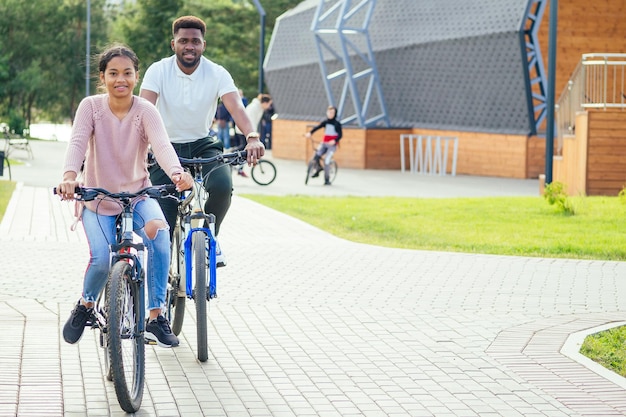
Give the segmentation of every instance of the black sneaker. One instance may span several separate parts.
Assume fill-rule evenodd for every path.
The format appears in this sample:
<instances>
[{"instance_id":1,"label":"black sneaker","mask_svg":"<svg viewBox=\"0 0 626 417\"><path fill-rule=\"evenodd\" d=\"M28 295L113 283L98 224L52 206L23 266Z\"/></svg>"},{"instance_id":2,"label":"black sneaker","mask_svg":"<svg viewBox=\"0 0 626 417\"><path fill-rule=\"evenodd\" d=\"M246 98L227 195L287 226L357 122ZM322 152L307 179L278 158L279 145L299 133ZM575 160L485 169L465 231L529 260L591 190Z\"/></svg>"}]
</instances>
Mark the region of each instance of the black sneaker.
<instances>
[{"instance_id":1,"label":"black sneaker","mask_svg":"<svg viewBox=\"0 0 626 417\"><path fill-rule=\"evenodd\" d=\"M323 170L323 168L318 166L315 173L310 177L314 178L318 177Z\"/></svg>"},{"instance_id":2,"label":"black sneaker","mask_svg":"<svg viewBox=\"0 0 626 417\"><path fill-rule=\"evenodd\" d=\"M73 344L79 341L82 336L85 327L93 316L93 308L87 308L78 301L77 305L72 311L70 316L64 326L63 333L64 340L68 343Z\"/></svg>"},{"instance_id":3,"label":"black sneaker","mask_svg":"<svg viewBox=\"0 0 626 417\"><path fill-rule=\"evenodd\" d=\"M149 341L156 342L157 345L161 347L175 347L179 345L179 341L172 331L169 322L161 314L157 318L147 323L145 331L145 339Z\"/></svg>"},{"instance_id":4,"label":"black sneaker","mask_svg":"<svg viewBox=\"0 0 626 417\"><path fill-rule=\"evenodd\" d=\"M329 180L325 180L325 181L324 185L328 186L332 184L331 183Z\"/></svg>"}]
</instances>

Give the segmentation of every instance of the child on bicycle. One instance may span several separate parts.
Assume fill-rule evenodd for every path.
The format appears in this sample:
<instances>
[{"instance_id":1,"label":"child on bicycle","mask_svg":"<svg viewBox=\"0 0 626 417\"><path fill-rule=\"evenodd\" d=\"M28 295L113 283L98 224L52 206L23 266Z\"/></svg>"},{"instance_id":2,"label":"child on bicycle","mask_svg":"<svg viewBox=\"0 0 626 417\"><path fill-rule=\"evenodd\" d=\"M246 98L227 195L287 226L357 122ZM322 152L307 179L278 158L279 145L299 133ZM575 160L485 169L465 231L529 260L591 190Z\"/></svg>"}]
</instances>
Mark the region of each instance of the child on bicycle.
<instances>
[{"instance_id":1,"label":"child on bicycle","mask_svg":"<svg viewBox=\"0 0 626 417\"><path fill-rule=\"evenodd\" d=\"M138 79L138 58L131 49L123 45L114 45L104 51L99 58L99 76L106 93L84 98L78 106L65 159L63 179L56 190L63 200L73 200L75 187L79 186L78 175L82 172L84 186L103 188L111 192L136 191L151 185L148 173L147 158L149 145L160 164L179 190L191 188L194 179L184 171L170 142L163 122L156 108L150 102L132 94ZM82 295L64 326L62 335L67 343L79 342L87 322L93 320L93 305L106 283L110 269L109 244L115 241L116 217L122 210L115 201L95 200L84 204L80 217L89 243L90 257L84 277ZM161 312L164 307L170 260L170 240L167 223L158 202L147 197L136 202L134 231L140 235L147 248L148 260L146 285L149 293L148 303L149 315L144 337L164 347L178 346L179 342Z\"/></svg>"},{"instance_id":2,"label":"child on bicycle","mask_svg":"<svg viewBox=\"0 0 626 417\"><path fill-rule=\"evenodd\" d=\"M315 177L319 176L320 172L324 170L325 181L324 185L331 185L330 178L330 174L328 166L334 153L336 152L337 146L342 136L342 127L340 122L336 119L337 115L337 109L333 106L328 106L326 113L327 118L304 135L309 139L313 133L323 127L324 129L324 135L323 140L316 152L315 157L318 167L316 172L311 177ZM320 160L324 155L324 167L321 167Z\"/></svg>"}]
</instances>

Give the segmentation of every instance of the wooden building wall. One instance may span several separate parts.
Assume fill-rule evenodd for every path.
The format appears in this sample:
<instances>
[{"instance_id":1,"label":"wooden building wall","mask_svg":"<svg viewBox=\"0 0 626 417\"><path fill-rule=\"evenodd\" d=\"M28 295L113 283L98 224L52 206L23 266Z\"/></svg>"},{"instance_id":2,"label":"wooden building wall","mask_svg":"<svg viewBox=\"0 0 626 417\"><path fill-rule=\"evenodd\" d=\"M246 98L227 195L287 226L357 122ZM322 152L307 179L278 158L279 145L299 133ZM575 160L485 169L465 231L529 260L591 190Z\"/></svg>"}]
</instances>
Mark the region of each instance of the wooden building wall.
<instances>
[{"instance_id":1,"label":"wooden building wall","mask_svg":"<svg viewBox=\"0 0 626 417\"><path fill-rule=\"evenodd\" d=\"M577 128L574 134L564 135L561 154L553 157L553 181L557 181L566 185L566 190L569 195L576 196L586 194L587 157L587 134L588 112L579 112L576 116L576 124Z\"/></svg>"},{"instance_id":2,"label":"wooden building wall","mask_svg":"<svg viewBox=\"0 0 626 417\"><path fill-rule=\"evenodd\" d=\"M563 140L563 149L562 156L555 156L554 161L553 180L566 184L568 195L597 195L616 196L626 185L626 111L616 110L593 110L588 112L582 111L577 114L575 135L566 135Z\"/></svg>"},{"instance_id":3,"label":"wooden building wall","mask_svg":"<svg viewBox=\"0 0 626 417\"><path fill-rule=\"evenodd\" d=\"M557 100L563 90L584 53L626 53L626 0L568 0L559 2L557 31L556 72L555 89ZM538 35L541 51L547 76L548 66L549 26L550 2L548 2Z\"/></svg>"},{"instance_id":4,"label":"wooden building wall","mask_svg":"<svg viewBox=\"0 0 626 417\"><path fill-rule=\"evenodd\" d=\"M616 196L621 189L626 186L626 111L605 111L600 110L588 112L587 143L587 156L586 195L607 195Z\"/></svg>"}]
</instances>

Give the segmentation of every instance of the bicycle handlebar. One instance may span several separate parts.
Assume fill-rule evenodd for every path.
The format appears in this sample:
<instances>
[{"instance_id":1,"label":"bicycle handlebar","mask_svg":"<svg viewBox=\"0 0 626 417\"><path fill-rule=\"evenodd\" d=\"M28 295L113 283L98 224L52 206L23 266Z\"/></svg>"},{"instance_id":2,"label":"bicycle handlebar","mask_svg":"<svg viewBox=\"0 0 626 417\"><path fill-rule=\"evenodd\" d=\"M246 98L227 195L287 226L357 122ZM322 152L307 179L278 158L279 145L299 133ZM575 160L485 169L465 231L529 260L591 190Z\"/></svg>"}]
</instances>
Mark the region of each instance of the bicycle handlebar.
<instances>
[{"instance_id":1,"label":"bicycle handlebar","mask_svg":"<svg viewBox=\"0 0 626 417\"><path fill-rule=\"evenodd\" d=\"M175 185L170 184L146 187L136 192L122 192L114 193L102 188L94 187L76 187L75 191L76 197L75 199L81 201L92 201L97 198L98 195L103 195L115 199L131 199L142 196L147 196L153 198L164 198L177 193ZM52 193L57 194L57 189L55 186Z\"/></svg>"},{"instance_id":2,"label":"bicycle handlebar","mask_svg":"<svg viewBox=\"0 0 626 417\"><path fill-rule=\"evenodd\" d=\"M217 162L227 165L242 165L246 163L247 159L247 151L243 150L225 154L220 154L213 157L207 158L189 158L179 157L180 164L188 167Z\"/></svg>"}]
</instances>

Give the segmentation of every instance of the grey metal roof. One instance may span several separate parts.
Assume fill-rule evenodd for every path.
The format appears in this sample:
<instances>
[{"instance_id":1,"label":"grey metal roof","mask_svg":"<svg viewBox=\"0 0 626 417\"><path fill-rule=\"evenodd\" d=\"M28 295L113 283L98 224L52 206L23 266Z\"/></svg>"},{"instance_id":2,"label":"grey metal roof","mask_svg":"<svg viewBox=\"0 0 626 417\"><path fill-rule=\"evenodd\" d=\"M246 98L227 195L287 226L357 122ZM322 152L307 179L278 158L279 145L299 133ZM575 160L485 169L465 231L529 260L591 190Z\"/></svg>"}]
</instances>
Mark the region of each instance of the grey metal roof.
<instances>
[{"instance_id":1,"label":"grey metal roof","mask_svg":"<svg viewBox=\"0 0 626 417\"><path fill-rule=\"evenodd\" d=\"M419 127L528 134L530 127L524 77L525 64L523 57L519 31L523 24L528 0L378 0L369 28L369 32L389 117L393 127ZM266 82L280 116L292 119L319 119L328 103L318 62L318 55L311 27L318 0L307 0L278 19L272 37L264 65ZM333 86L333 91L339 96L341 86ZM327 61L327 65L340 67L339 63Z\"/></svg>"}]
</instances>

